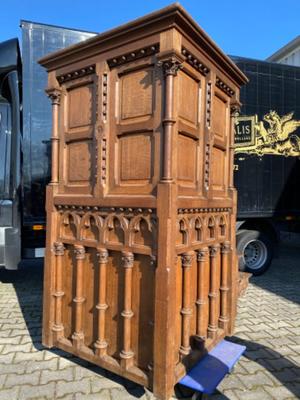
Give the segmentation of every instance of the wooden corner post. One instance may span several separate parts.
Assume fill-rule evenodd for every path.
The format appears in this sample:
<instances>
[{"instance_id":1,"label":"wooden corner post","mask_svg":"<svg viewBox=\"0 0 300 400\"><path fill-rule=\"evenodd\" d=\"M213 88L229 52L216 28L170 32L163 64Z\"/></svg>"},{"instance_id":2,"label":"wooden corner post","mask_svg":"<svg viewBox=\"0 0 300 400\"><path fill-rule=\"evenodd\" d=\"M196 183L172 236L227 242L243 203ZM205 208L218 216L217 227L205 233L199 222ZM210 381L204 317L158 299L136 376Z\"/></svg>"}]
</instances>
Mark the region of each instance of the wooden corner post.
<instances>
[{"instance_id":1,"label":"wooden corner post","mask_svg":"<svg viewBox=\"0 0 300 400\"><path fill-rule=\"evenodd\" d=\"M174 334L176 327L174 318L175 312L176 268L175 236L177 209L177 199L178 193L176 181L174 174L174 156L176 128L176 122L174 106L174 96L175 80L182 65L182 60L176 56L176 45L178 38L176 31L172 30L161 35L161 50L162 58L158 57L158 66L162 68L161 74L164 103L162 123L162 140L163 144L162 167L162 176L157 188L157 213L158 221L157 250L158 254L157 258L155 300L154 360L153 391L159 400L170 398L174 390L176 360L174 350Z\"/></svg>"}]
</instances>

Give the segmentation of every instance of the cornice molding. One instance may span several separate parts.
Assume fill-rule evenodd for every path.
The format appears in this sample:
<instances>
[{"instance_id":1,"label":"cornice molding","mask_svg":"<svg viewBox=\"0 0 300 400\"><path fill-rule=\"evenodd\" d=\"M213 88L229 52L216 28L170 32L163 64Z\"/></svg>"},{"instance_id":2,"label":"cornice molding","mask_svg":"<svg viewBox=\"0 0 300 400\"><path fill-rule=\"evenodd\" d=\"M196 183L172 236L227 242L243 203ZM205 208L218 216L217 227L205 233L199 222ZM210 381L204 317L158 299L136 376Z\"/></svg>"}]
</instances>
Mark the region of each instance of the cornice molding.
<instances>
[{"instance_id":1,"label":"cornice molding","mask_svg":"<svg viewBox=\"0 0 300 400\"><path fill-rule=\"evenodd\" d=\"M181 5L175 3L169 6L111 30L105 32L82 42L58 51L46 56L39 60L39 63L45 67L49 71L66 66L71 62L76 62L85 58L92 57L111 50L117 46L122 46L131 43L135 40L140 40L160 33L167 30L175 29L184 35L193 42L195 46L207 53L212 61L219 65L221 69L225 72L239 85L246 83L248 79L234 63L215 43L186 11Z\"/></svg>"}]
</instances>

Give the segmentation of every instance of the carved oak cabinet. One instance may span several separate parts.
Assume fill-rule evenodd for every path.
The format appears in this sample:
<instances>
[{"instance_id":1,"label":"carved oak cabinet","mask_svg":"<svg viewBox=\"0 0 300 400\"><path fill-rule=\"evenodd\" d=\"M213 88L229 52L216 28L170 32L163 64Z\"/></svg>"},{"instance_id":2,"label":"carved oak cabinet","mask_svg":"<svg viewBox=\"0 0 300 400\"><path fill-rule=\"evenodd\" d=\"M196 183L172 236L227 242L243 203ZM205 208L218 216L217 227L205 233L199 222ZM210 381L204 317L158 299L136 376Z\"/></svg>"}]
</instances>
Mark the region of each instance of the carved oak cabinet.
<instances>
[{"instance_id":1,"label":"carved oak cabinet","mask_svg":"<svg viewBox=\"0 0 300 400\"><path fill-rule=\"evenodd\" d=\"M172 394L175 384L204 354L226 335L232 334L236 312L237 286L237 267L235 249L236 192L233 186L233 133L234 115L239 107L239 87L246 82L246 77L193 20L180 5L176 4L43 58L40 62L49 72L47 92L53 104L52 162L52 180L47 189L47 243L44 287L43 342L46 347L55 346L150 388L159 399L167 400Z\"/></svg>"}]
</instances>

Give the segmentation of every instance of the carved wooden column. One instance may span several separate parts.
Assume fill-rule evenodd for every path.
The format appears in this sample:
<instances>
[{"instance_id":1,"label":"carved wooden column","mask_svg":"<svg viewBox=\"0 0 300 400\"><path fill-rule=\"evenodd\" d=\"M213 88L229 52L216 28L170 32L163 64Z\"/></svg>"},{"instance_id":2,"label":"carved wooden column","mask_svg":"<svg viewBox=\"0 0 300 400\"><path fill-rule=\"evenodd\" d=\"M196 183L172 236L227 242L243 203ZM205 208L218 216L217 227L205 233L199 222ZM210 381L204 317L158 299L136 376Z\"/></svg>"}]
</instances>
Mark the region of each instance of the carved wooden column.
<instances>
[{"instance_id":1,"label":"carved wooden column","mask_svg":"<svg viewBox=\"0 0 300 400\"><path fill-rule=\"evenodd\" d=\"M194 252L189 252L183 253L181 257L182 261L183 275L183 294L181 314L182 314L182 343L180 349L180 353L183 357L189 354L191 349L190 344L190 319L192 314L191 303L191 268L194 255Z\"/></svg>"},{"instance_id":2,"label":"carved wooden column","mask_svg":"<svg viewBox=\"0 0 300 400\"><path fill-rule=\"evenodd\" d=\"M98 338L94 345L96 349L96 354L100 357L106 356L107 352L107 347L108 345L105 339L105 314L108 307L106 303L106 272L108 260L108 251L105 249L98 249L97 255L99 264L99 274L98 303L96 307L98 311Z\"/></svg>"},{"instance_id":3,"label":"carved wooden column","mask_svg":"<svg viewBox=\"0 0 300 400\"><path fill-rule=\"evenodd\" d=\"M174 89L174 76L176 76L178 71L182 68L182 63L174 57L171 57L170 59L159 62L159 65L162 65L164 71L165 79L165 115L163 120L164 132L164 149L163 170L162 181L169 181L169 182L173 180L172 171L172 132L173 126L176 121L173 115Z\"/></svg>"},{"instance_id":4,"label":"carved wooden column","mask_svg":"<svg viewBox=\"0 0 300 400\"><path fill-rule=\"evenodd\" d=\"M83 304L85 300L83 296L83 274L84 270L85 250L83 246L79 245L75 245L74 250L76 258L76 294L73 300L75 304L75 330L72 336L73 341L76 348L78 348L84 344L83 321Z\"/></svg>"},{"instance_id":5,"label":"carved wooden column","mask_svg":"<svg viewBox=\"0 0 300 400\"><path fill-rule=\"evenodd\" d=\"M62 242L55 242L53 246L53 250L55 255L55 291L53 294L55 298L55 318L54 323L52 329L55 333L56 339L57 340L64 336L64 328L62 322L62 298L64 295L62 288L62 271L63 259L65 248Z\"/></svg>"},{"instance_id":6,"label":"carved wooden column","mask_svg":"<svg viewBox=\"0 0 300 400\"><path fill-rule=\"evenodd\" d=\"M235 102L231 104L230 111L231 124L230 125L231 132L230 133L229 154L229 189L234 190L234 184L233 180L234 176L233 170L234 162L234 152L235 148L234 143L235 127L237 119L240 113L241 103L237 101L235 101Z\"/></svg>"},{"instance_id":7,"label":"carved wooden column","mask_svg":"<svg viewBox=\"0 0 300 400\"><path fill-rule=\"evenodd\" d=\"M228 308L228 293L229 291L228 278L229 270L228 272L229 264L230 242L225 242L221 247L221 277L220 296L221 294L220 310L219 325L222 329L226 329L229 321Z\"/></svg>"},{"instance_id":8,"label":"carved wooden column","mask_svg":"<svg viewBox=\"0 0 300 400\"><path fill-rule=\"evenodd\" d=\"M196 303L197 307L197 312L196 335L203 340L205 340L207 336L208 314L208 307L209 273L209 267L208 248L206 247L198 251L197 254L197 299Z\"/></svg>"},{"instance_id":9,"label":"carved wooden column","mask_svg":"<svg viewBox=\"0 0 300 400\"><path fill-rule=\"evenodd\" d=\"M239 282L238 259L236 253L236 231L234 227L236 226L237 204L237 192L234 186L234 174L233 170L234 164L234 152L235 148L234 143L235 128L236 120L240 113L241 105L237 97L231 104L230 110L231 122L230 148L229 159L230 173L229 192L231 193L232 201L232 210L229 217L230 221L228 228L229 230L229 239L231 244L230 261L229 260L230 267L228 281L229 279L229 285L231 289L229 299L229 309L230 319L228 323L227 334L233 335L234 331L234 328L237 310L238 288Z\"/></svg>"},{"instance_id":10,"label":"carved wooden column","mask_svg":"<svg viewBox=\"0 0 300 400\"><path fill-rule=\"evenodd\" d=\"M57 184L59 180L59 146L58 123L58 108L60 104L61 90L57 89L58 88L52 89L53 88L45 90L52 103L52 127L51 146L52 150L51 167L51 180L50 184Z\"/></svg>"},{"instance_id":11,"label":"carved wooden column","mask_svg":"<svg viewBox=\"0 0 300 400\"><path fill-rule=\"evenodd\" d=\"M219 295L218 278L217 274L219 269L217 263L218 265L218 258L220 245L216 244L210 247L210 280L209 303L209 314L208 333L208 337L213 339L216 338L218 327L218 319L219 315L218 310L218 299Z\"/></svg>"},{"instance_id":12,"label":"carved wooden column","mask_svg":"<svg viewBox=\"0 0 300 400\"><path fill-rule=\"evenodd\" d=\"M134 259L133 253L124 251L122 254L122 260L123 266L125 270L125 276L124 299L124 309L121 315L124 319L124 328L123 335L124 333L123 342L123 349L120 354L122 367L126 369L133 365L133 360L134 354L131 348L131 319L134 315L131 309L132 297L132 271Z\"/></svg>"}]
</instances>

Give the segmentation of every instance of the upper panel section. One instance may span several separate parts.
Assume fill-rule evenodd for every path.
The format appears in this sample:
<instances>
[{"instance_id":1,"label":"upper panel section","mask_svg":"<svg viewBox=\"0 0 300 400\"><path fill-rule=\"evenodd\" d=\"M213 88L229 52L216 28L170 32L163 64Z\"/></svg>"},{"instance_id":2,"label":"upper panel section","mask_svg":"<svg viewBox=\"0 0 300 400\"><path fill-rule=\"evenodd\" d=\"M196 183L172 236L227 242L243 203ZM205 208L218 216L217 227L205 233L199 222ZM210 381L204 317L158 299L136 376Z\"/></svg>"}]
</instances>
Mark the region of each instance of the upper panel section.
<instances>
[{"instance_id":1,"label":"upper panel section","mask_svg":"<svg viewBox=\"0 0 300 400\"><path fill-rule=\"evenodd\" d=\"M180 4L175 3L167 7L121 26L98 35L80 44L71 46L65 50L59 51L42 58L39 62L49 70L60 68L71 62L75 62L85 58L94 56L107 51L116 46L123 46L133 40L165 31L167 29L175 28L196 45L196 47L201 48L219 68L231 76L231 79L239 86L247 82L247 78L236 66L222 51L191 17Z\"/></svg>"}]
</instances>

